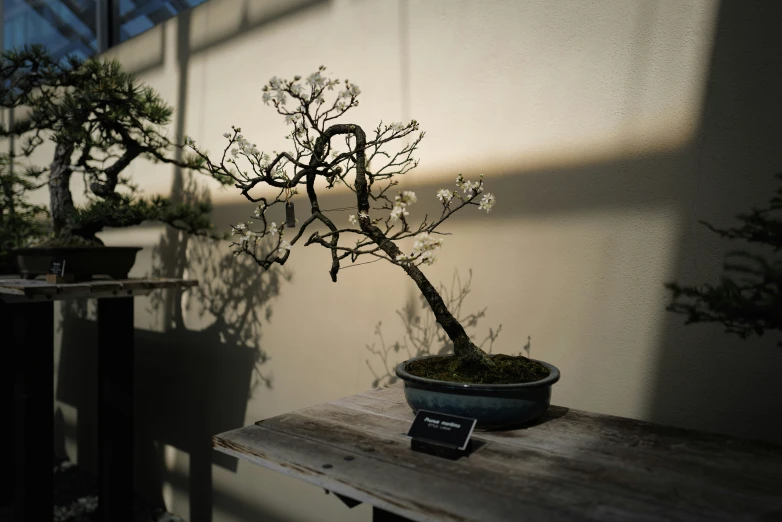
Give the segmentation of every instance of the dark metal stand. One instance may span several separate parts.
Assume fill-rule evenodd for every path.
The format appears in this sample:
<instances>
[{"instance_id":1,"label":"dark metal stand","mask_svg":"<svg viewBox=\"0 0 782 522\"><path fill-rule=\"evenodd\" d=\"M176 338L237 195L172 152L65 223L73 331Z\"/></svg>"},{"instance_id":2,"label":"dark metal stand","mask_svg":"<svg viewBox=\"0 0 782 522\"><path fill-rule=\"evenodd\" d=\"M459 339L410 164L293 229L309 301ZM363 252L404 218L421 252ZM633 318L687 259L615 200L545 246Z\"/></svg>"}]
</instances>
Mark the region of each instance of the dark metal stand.
<instances>
[{"instance_id":1,"label":"dark metal stand","mask_svg":"<svg viewBox=\"0 0 782 522\"><path fill-rule=\"evenodd\" d=\"M13 408L15 369L17 365L16 360L16 348L10 333L13 322L10 307L0 300L0 333L0 345L0 397L0 469L14 470L13 451ZM12 505L14 494L14 473L0 473L0 507Z\"/></svg>"},{"instance_id":2,"label":"dark metal stand","mask_svg":"<svg viewBox=\"0 0 782 522\"><path fill-rule=\"evenodd\" d=\"M98 299L98 431L99 450L98 461L99 506L99 520L106 522L129 522L132 518L134 448L133 433L133 377L134 353L133 297Z\"/></svg>"},{"instance_id":3,"label":"dark metal stand","mask_svg":"<svg viewBox=\"0 0 782 522\"><path fill-rule=\"evenodd\" d=\"M7 303L0 301L0 327L3 331L0 370L0 446L3 452L3 468L12 469L14 473L0 473L0 505L14 504L14 520L18 522L43 522L52 518L53 500L53 355L54 323L53 302ZM98 299L98 454L99 519L104 522L129 522L132 518L133 480L133 368L134 358L133 297Z\"/></svg>"},{"instance_id":4,"label":"dark metal stand","mask_svg":"<svg viewBox=\"0 0 782 522\"><path fill-rule=\"evenodd\" d=\"M11 304L0 303L0 312L4 329L3 355L10 358L10 369L3 369L3 379L8 378L12 384L4 383L2 389L5 404L12 403L12 407L5 410L1 416L10 417L10 425L3 427L4 439L11 439L8 449L10 458L13 462L12 484L1 484L4 491L13 490L13 499L5 492L3 501L14 501L14 519L20 522L38 522L51 519L53 502L53 384L52 373L54 361L53 354L53 302L47 302ZM8 394L12 390L10 402Z\"/></svg>"}]
</instances>

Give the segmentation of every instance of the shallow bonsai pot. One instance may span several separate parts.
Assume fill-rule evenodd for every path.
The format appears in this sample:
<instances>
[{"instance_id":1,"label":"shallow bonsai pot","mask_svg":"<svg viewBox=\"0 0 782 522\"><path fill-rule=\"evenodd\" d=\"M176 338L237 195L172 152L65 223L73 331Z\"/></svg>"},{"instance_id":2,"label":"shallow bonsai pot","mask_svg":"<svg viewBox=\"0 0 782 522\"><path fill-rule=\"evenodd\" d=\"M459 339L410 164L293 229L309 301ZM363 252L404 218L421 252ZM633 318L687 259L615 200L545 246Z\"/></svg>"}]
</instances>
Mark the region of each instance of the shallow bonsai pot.
<instances>
[{"instance_id":1,"label":"shallow bonsai pot","mask_svg":"<svg viewBox=\"0 0 782 522\"><path fill-rule=\"evenodd\" d=\"M415 376L406 371L407 365L414 361L436 356L428 356L409 360L397 365L395 374L404 381L404 391L407 402L414 412L425 410L477 419L477 426L484 428L502 427L525 423L533 420L544 414L550 403L552 385L560 379L560 372L554 365L536 360L550 370L550 375L540 380L528 383L506 384L470 384L441 381Z\"/></svg>"},{"instance_id":2,"label":"shallow bonsai pot","mask_svg":"<svg viewBox=\"0 0 782 522\"><path fill-rule=\"evenodd\" d=\"M100 247L32 247L17 249L13 251L20 272L24 278L33 278L39 275L48 274L53 261L65 261L65 273L73 275L76 281L90 280L93 276L100 275L107 276L117 279L127 278L129 272L135 262L136 254L142 247Z\"/></svg>"}]
</instances>

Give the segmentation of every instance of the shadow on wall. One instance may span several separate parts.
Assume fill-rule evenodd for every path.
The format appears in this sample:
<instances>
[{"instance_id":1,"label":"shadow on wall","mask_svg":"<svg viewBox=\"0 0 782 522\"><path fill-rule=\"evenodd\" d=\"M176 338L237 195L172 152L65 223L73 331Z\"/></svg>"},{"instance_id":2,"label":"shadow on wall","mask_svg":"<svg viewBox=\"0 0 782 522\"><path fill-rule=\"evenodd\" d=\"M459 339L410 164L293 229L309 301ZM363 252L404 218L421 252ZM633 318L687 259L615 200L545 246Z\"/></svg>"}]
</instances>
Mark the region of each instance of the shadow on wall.
<instances>
[{"instance_id":1,"label":"shadow on wall","mask_svg":"<svg viewBox=\"0 0 782 522\"><path fill-rule=\"evenodd\" d=\"M271 301L279 294L282 281L291 278L278 269L262 271L251 261L228 252L227 243L175 233L173 242L170 234L164 234L159 245L154 248L151 275L199 279L199 286L189 290L156 292L150 296L148 312L163 323L163 331L135 330L135 484L139 494L161 506L165 506L162 494L164 482L173 484L189 493L191 521L212 520L212 463L236 472L237 460L213 451L211 445L212 435L244 425L247 401L262 388L272 386L271 376L265 369L268 358L262 346L261 326L272 317ZM80 467L94 471L97 467L92 448L97 447L95 402L96 330L93 311L82 303L62 307L62 342L57 399L78 408L78 431L68 434L78 440ZM166 446L171 446L189 455L188 474L184 484L180 472L167 463ZM200 197L194 184L186 183L183 198ZM188 329L185 317L198 324L208 324L202 329Z\"/></svg>"},{"instance_id":2,"label":"shadow on wall","mask_svg":"<svg viewBox=\"0 0 782 522\"><path fill-rule=\"evenodd\" d=\"M704 273L693 267L703 251L718 242L722 251L746 246L722 240L695 222L701 218L717 225L735 224L734 216L748 208L747 200L758 206L766 202L776 185L773 175L782 169L782 37L778 30L782 21L782 5L777 2L724 2L720 5L709 75L703 103L701 128L696 144L698 177L691 201L681 201L687 229L679 242L673 280L687 284L697 284L716 279L715 273ZM718 326L692 326L676 328L684 318L669 314L659 350L656 390L652 406L652 418L671 423L698 425L703 409L709 409L715 417L708 419L706 426L751 437L761 437L778 442L782 437L782 420L771 412L782 410L782 399L777 388L782 370L782 350L775 346L777 339L769 335L746 342L723 333ZM762 432L752 429L759 424L767 426Z\"/></svg>"},{"instance_id":3,"label":"shadow on wall","mask_svg":"<svg viewBox=\"0 0 782 522\"><path fill-rule=\"evenodd\" d=\"M153 252L152 276L199 279L200 286L192 290L155 292L150 298L150 313L158 317L163 331L135 331L135 488L140 495L163 507L163 482L187 494L190 504L190 522L207 522L212 519L213 503L241 518L271 520L275 517L219 491L213 492L212 463L235 472L237 460L212 450L211 435L243 425L248 399L261 388L272 386L271 374L266 371L267 356L261 345L261 325L272 317L271 301L279 294L281 282L290 279L290 272L277 268L263 272L250 259L234 257L226 243L192 237L168 227ZM96 341L95 310L82 303L63 305L60 327L62 341L58 380L57 399L78 409L78 422L75 428L64 423L60 412L57 420L65 436L77 440L81 468L96 471ZM326 1L271 2L262 15L249 20L249 0L243 1L241 24L233 31L209 41L195 43L191 31L191 10L182 11L177 20L177 68L179 72L174 133L181 136L185 129L190 55L229 42L249 31L255 31ZM165 24L125 44L140 46L148 56L149 41L158 41L160 49L155 60L129 62L128 71L141 75L165 64ZM176 170L170 197L174 203L207 197L188 174ZM172 469L166 464L166 445L189 454L188 474ZM200 324L211 321L204 329L190 330L184 322L187 315ZM64 455L64 441L55 444Z\"/></svg>"},{"instance_id":4,"label":"shadow on wall","mask_svg":"<svg viewBox=\"0 0 782 522\"><path fill-rule=\"evenodd\" d=\"M782 438L782 419L769 413L782 410L782 396L778 392L782 356L773 334L747 341L725 334L718 325L684 325L684 317L666 312L663 285L672 279L684 284L697 284L718 279L724 254L735 247L698 224L701 219L722 227L734 223L734 216L754 204L765 204L776 185L774 174L782 169L782 96L782 40L777 29L782 22L782 4L726 2L721 5L700 125L694 139L677 150L557 169L532 171L524 168L489 180L488 189L502 197L491 217L524 227L529 224L613 213L643 226L643 216L649 211L675 219L677 227L670 250L654 242L654 237L641 237L645 253L629 252L633 259L621 260L626 251L620 231L606 241L603 262L596 267L600 274L586 274L592 279L564 292L589 302L589 311L565 306L539 314L544 320L572 331L587 323L600 338L581 337L579 348L553 347L545 339L539 343L546 348L537 354L563 368L563 386L571 386L570 397L589 390L588 395L612 396L639 350L652 350L651 364L638 375L649 380L645 418L654 422L773 441ZM549 275L554 284L565 284L559 275L515 272L505 282L520 288L529 280ZM651 348L641 340L649 327L632 322L632 316L647 318L657 314L662 320L653 326L655 342ZM616 348L610 360L590 361L589 344L596 347L614 344ZM649 267L655 266L662 250L667 258L661 263L667 267L660 280L650 282ZM595 245L573 245L562 254L576 260ZM387 382L395 359L377 373L375 382ZM470 213L460 213L451 218L452 224L470 222ZM439 185L416 186L422 194L433 193ZM525 322L534 338L539 325ZM399 348L392 344L380 349L387 354ZM431 212L422 200L420 212ZM377 352L374 359L382 363L384 358ZM636 241L642 230L632 231ZM593 368L601 375L589 375Z\"/></svg>"},{"instance_id":5,"label":"shadow on wall","mask_svg":"<svg viewBox=\"0 0 782 522\"><path fill-rule=\"evenodd\" d=\"M394 371L397 364L413 358L436 355L449 355L453 353L453 344L436 321L424 296L420 293L416 297L410 294L404 307L396 312L404 327L404 338L388 343L383 336L382 321L378 322L375 328L376 342L366 347L372 357L365 362L373 375L372 387L388 386L399 381ZM488 334L479 340L474 333L481 319L485 318L486 308L469 313L463 310L465 301L471 290L472 269L464 282L456 269L449 286L442 284L438 286L438 290L448 309L464 328L475 344L488 353L492 353L492 347L502 328L501 324L495 328L489 328ZM529 344L528 344L523 355L529 356Z\"/></svg>"},{"instance_id":6,"label":"shadow on wall","mask_svg":"<svg viewBox=\"0 0 782 522\"><path fill-rule=\"evenodd\" d=\"M701 124L694 140L675 151L546 171L531 171L522 167L491 182L491 190L504 196L491 217L523 223L608 211L629 215L662 208L681 221L669 271L656 289L671 279L687 284L717 278L719 263L713 261L729 247L696 223L702 218L722 227L751 200L763 204L774 185L773 174L782 168L782 118L782 41L777 30L782 22L782 4L722 2ZM153 304L163 323L164 333L137 331L137 483L150 497L160 499L162 480L182 480L166 472L163 444L172 445L190 454L189 494L193 520L211 520L211 501L232 504L233 499L211 489L211 434L243 424L248 394L269 383L261 365L265 363L257 321L268 320L269 302L277 295L283 276L245 267L230 254L222 255L201 240L186 239L170 230L156 251L156 273L197 278L205 285L187 296L172 293ZM782 396L778 392L778 375L782 368L782 354L770 338L748 343L725 335L715 326L682 326L683 318L665 313L657 336L648 417L651 421L769 439L782 437L782 421L768 413L782 410ZM63 342L57 398L79 408L78 439L80 448L94 448L94 326L86 309L63 307ZM590 294L590 321L603 323L602 332L622 328L632 330L638 325L617 323L611 314L619 306L600 285L573 290ZM178 34L180 86L176 108L185 108L190 35ZM630 278L620 278L607 267L599 278L632 293L631 286L648 277L640 263ZM622 354L598 367L609 372L588 383L610 391L612 378L623 375ZM635 290L637 301L630 304L641 315L664 309L665 301L647 300ZM188 331L185 319L189 310L215 320L201 332ZM563 368L571 355L564 347L561 352L538 352ZM555 309L544 319L572 329L572 318ZM244 24L240 31L219 42L206 42L198 49L206 49L263 25ZM244 216L247 204L221 206L220 213ZM606 260L622 255L619 239L606 247ZM186 197L186 181L179 172L173 193ZM393 366L377 369L376 383L386 382ZM88 470L96 467L87 450L78 458ZM536 275L519 273L505 284L514 284ZM322 200L323 206L340 207L339 196ZM263 519L264 514L248 508L242 517ZM622 345L628 353L646 348L639 345ZM657 255L659 245L649 244L649 256ZM323 2L299 2L295 10ZM178 132L184 128L184 113L177 121ZM424 186L417 190L434 192L439 186ZM456 215L453 223L465 222L467 215ZM219 464L231 470L235 463L225 461ZM574 249L567 253L577 259L579 252ZM592 342L612 342L610 337Z\"/></svg>"}]
</instances>

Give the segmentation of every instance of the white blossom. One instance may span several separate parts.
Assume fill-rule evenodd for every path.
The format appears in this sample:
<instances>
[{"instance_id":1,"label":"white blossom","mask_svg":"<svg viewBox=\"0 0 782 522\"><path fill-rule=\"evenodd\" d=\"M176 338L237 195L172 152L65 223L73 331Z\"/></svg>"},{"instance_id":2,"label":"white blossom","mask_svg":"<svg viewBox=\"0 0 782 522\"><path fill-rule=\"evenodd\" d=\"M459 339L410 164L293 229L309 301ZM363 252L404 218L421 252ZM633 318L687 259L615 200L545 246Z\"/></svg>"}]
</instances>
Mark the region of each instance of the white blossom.
<instances>
[{"instance_id":1,"label":"white blossom","mask_svg":"<svg viewBox=\"0 0 782 522\"><path fill-rule=\"evenodd\" d=\"M389 127L392 131L397 132L398 132L402 131L405 127L405 125L401 122L395 122L391 124L390 123Z\"/></svg>"},{"instance_id":2,"label":"white blossom","mask_svg":"<svg viewBox=\"0 0 782 522\"><path fill-rule=\"evenodd\" d=\"M464 193L468 196L472 196L475 190L479 188L480 185L479 182L465 181L462 186Z\"/></svg>"},{"instance_id":3,"label":"white blossom","mask_svg":"<svg viewBox=\"0 0 782 522\"><path fill-rule=\"evenodd\" d=\"M396 197L396 201L401 201L401 203L405 205L409 205L417 202L417 197L414 191L403 191L400 195Z\"/></svg>"},{"instance_id":4,"label":"white blossom","mask_svg":"<svg viewBox=\"0 0 782 522\"><path fill-rule=\"evenodd\" d=\"M228 139L229 138L231 137L229 133L228 134L227 132L223 134L223 137Z\"/></svg>"},{"instance_id":5,"label":"white blossom","mask_svg":"<svg viewBox=\"0 0 782 522\"><path fill-rule=\"evenodd\" d=\"M270 229L271 228L270 233L271 231L272 236L274 236L278 231L277 227L276 222L273 222L272 221Z\"/></svg>"},{"instance_id":6,"label":"white blossom","mask_svg":"<svg viewBox=\"0 0 782 522\"><path fill-rule=\"evenodd\" d=\"M323 86L326 82L325 78L322 76L320 71L311 74L307 79L307 81L313 89L315 89Z\"/></svg>"},{"instance_id":7,"label":"white blossom","mask_svg":"<svg viewBox=\"0 0 782 522\"><path fill-rule=\"evenodd\" d=\"M449 203L452 199L454 197L454 193L451 191L446 189L442 189L437 192L437 197L441 202L445 203Z\"/></svg>"},{"instance_id":8,"label":"white blossom","mask_svg":"<svg viewBox=\"0 0 782 522\"><path fill-rule=\"evenodd\" d=\"M357 216L352 214L350 215L349 215L348 219L351 224L355 226L358 226L358 219L355 217Z\"/></svg>"},{"instance_id":9,"label":"white blossom","mask_svg":"<svg viewBox=\"0 0 782 522\"><path fill-rule=\"evenodd\" d=\"M479 207L481 210L485 210L488 214L490 212L495 203L496 199L494 195L490 193L485 193L480 202Z\"/></svg>"},{"instance_id":10,"label":"white blossom","mask_svg":"<svg viewBox=\"0 0 782 522\"><path fill-rule=\"evenodd\" d=\"M280 255L284 255L286 252L291 250L292 246L290 243L285 240L281 240L281 242L278 251Z\"/></svg>"},{"instance_id":11,"label":"white blossom","mask_svg":"<svg viewBox=\"0 0 782 522\"><path fill-rule=\"evenodd\" d=\"M245 223L241 223L236 225L235 225L232 235L239 233L241 237L239 239L240 246L244 247L250 239L255 237L256 233L249 229Z\"/></svg>"},{"instance_id":12,"label":"white blossom","mask_svg":"<svg viewBox=\"0 0 782 522\"><path fill-rule=\"evenodd\" d=\"M265 91L262 96L262 100L267 106L269 102L270 102L272 98L271 94L267 91Z\"/></svg>"},{"instance_id":13,"label":"white blossom","mask_svg":"<svg viewBox=\"0 0 782 522\"><path fill-rule=\"evenodd\" d=\"M417 197L414 191L404 191L395 197L394 205L390 214L390 218L394 222L402 216L406 216L410 213L406 210L409 205L417 202Z\"/></svg>"},{"instance_id":14,"label":"white blossom","mask_svg":"<svg viewBox=\"0 0 782 522\"><path fill-rule=\"evenodd\" d=\"M420 259L421 263L430 265L434 263L437 251L441 248L444 239L436 239L430 236L428 232L423 232L417 236L413 248L411 255L400 254L395 259L399 262L407 262Z\"/></svg>"}]
</instances>

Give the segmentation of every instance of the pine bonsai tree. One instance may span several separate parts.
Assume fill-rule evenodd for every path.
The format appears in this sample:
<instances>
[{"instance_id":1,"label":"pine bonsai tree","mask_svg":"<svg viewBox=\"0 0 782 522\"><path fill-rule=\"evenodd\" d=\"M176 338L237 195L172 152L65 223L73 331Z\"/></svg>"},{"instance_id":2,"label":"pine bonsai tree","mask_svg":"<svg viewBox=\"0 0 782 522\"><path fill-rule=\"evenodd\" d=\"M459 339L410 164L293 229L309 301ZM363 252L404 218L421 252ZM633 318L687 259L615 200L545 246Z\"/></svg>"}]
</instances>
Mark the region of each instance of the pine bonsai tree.
<instances>
[{"instance_id":1,"label":"pine bonsai tree","mask_svg":"<svg viewBox=\"0 0 782 522\"><path fill-rule=\"evenodd\" d=\"M12 158L7 154L0 154L0 273L7 273L15 271L10 254L11 250L26 246L31 242L42 237L45 233L45 228L42 221L47 215L46 209L39 205L30 204L26 196L28 192L37 188L33 181L15 171L12 164Z\"/></svg>"},{"instance_id":2,"label":"pine bonsai tree","mask_svg":"<svg viewBox=\"0 0 782 522\"><path fill-rule=\"evenodd\" d=\"M57 61L40 45L4 52L0 66L0 107L12 109L17 116L13 125L0 127L0 137L19 137L18 157L30 157L46 140L54 143L53 158L47 168L28 167L24 177L49 188L52 236L44 243L49 246L101 245L96 233L107 227L122 227L135 225L147 220L159 220L190 231L202 232L211 227L206 215L210 210L208 204L176 205L161 197L139 198L135 193L137 189L122 172L137 158L142 157L188 169L202 169L198 156L183 157L174 153L182 150L183 145L167 137L166 130L173 111L151 87L141 85L133 75L123 71L119 63L95 58L83 61L70 57ZM69 183L75 173L83 177L88 204L83 208L75 208Z\"/></svg>"},{"instance_id":3,"label":"pine bonsai tree","mask_svg":"<svg viewBox=\"0 0 782 522\"><path fill-rule=\"evenodd\" d=\"M228 142L219 159L212 159L191 141L189 143L212 174L221 180L230 179L244 197L258 206L253 213L258 225L250 221L233 226L235 254L249 255L262 268L285 263L298 243L321 246L331 251L330 277L335 282L344 263L356 263L360 258L385 261L399 267L415 282L433 312L437 322L451 340L456 358L450 358L438 374L442 380L478 382L517 382L536 380L548 374L546 367L526 359L488 355L474 344L420 267L432 263L443 242L439 228L453 213L472 205L489 213L496 198L484 190L483 179L468 181L460 173L456 180L458 191L443 189L435 194L443 206L440 215L431 219L427 216L417 225L409 219L411 206L418 200L414 191L402 191L392 196L389 191L398 184L397 177L406 174L418 165L413 155L424 135L416 121L377 125L371 137L357 124L334 122L358 104L359 87L347 80L343 82L324 76L324 66L304 80L298 75L292 80L273 78L263 87L262 102L274 107L292 129L286 137L291 143L290 150L269 155L262 152L243 135L237 126L224 135ZM355 194L356 210L344 223L334 221L321 209L317 192L342 184ZM286 224L296 227L291 200L301 186L305 189L310 212L288 242L283 225L270 221L269 212L276 207L286 207ZM275 237L274 248L262 252L260 238ZM412 250L403 250L404 243L412 243Z\"/></svg>"},{"instance_id":4,"label":"pine bonsai tree","mask_svg":"<svg viewBox=\"0 0 782 522\"><path fill-rule=\"evenodd\" d=\"M722 230L705 222L700 222L714 232L727 239L737 239L771 248L772 256L744 251L733 251L728 254L724 266L724 272L718 284L704 284L700 286L683 286L671 282L665 286L672 291L673 302L666 308L670 311L686 315L686 323L721 323L728 333L733 333L745 339L754 334L760 336L767 330L782 331L782 260L777 255L782 247L782 223L779 213L782 208L782 187L777 189L766 208L753 209L748 213L738 215L741 226ZM782 182L782 173L776 176Z\"/></svg>"}]
</instances>

